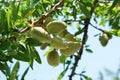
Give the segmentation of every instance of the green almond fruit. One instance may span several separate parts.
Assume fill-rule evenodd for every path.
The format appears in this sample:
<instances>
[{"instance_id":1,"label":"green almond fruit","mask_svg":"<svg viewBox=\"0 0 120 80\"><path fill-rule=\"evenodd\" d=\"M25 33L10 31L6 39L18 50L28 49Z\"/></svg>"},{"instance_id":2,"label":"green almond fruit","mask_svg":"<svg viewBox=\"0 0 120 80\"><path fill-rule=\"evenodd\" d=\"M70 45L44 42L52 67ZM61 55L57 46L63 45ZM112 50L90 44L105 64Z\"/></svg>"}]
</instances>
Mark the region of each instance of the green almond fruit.
<instances>
[{"instance_id":1,"label":"green almond fruit","mask_svg":"<svg viewBox=\"0 0 120 80\"><path fill-rule=\"evenodd\" d=\"M52 51L48 53L47 57L47 61L49 65L54 66L58 66L60 62L60 58L57 52L58 51Z\"/></svg>"},{"instance_id":2,"label":"green almond fruit","mask_svg":"<svg viewBox=\"0 0 120 80\"><path fill-rule=\"evenodd\" d=\"M66 29L65 30L61 32L58 34L60 36L58 37L65 38L65 36L68 32Z\"/></svg>"},{"instance_id":3,"label":"green almond fruit","mask_svg":"<svg viewBox=\"0 0 120 80\"><path fill-rule=\"evenodd\" d=\"M64 22L60 21L52 21L51 23L50 21L46 27L47 31L52 34L57 34L65 30L67 26L68 25Z\"/></svg>"},{"instance_id":4,"label":"green almond fruit","mask_svg":"<svg viewBox=\"0 0 120 80\"><path fill-rule=\"evenodd\" d=\"M45 43L50 43L51 42L51 38L47 31L46 31L41 27L34 27L32 28L31 29L31 33L34 38L35 38L39 41Z\"/></svg>"},{"instance_id":5,"label":"green almond fruit","mask_svg":"<svg viewBox=\"0 0 120 80\"><path fill-rule=\"evenodd\" d=\"M50 22L54 20L50 17L47 18L42 22L46 25Z\"/></svg>"},{"instance_id":6,"label":"green almond fruit","mask_svg":"<svg viewBox=\"0 0 120 80\"><path fill-rule=\"evenodd\" d=\"M45 50L48 45L47 43L43 43L40 48L41 50Z\"/></svg>"},{"instance_id":7,"label":"green almond fruit","mask_svg":"<svg viewBox=\"0 0 120 80\"><path fill-rule=\"evenodd\" d=\"M61 39L57 37L53 38L50 44L50 46L54 47L56 49L63 49L67 48L67 46L65 42Z\"/></svg>"},{"instance_id":8,"label":"green almond fruit","mask_svg":"<svg viewBox=\"0 0 120 80\"><path fill-rule=\"evenodd\" d=\"M69 33L68 32L65 36L66 41L77 41L75 37L73 37L75 36Z\"/></svg>"},{"instance_id":9,"label":"green almond fruit","mask_svg":"<svg viewBox=\"0 0 120 80\"><path fill-rule=\"evenodd\" d=\"M79 42L74 42L70 41L72 42L67 42L68 48L64 49L60 49L60 51L63 55L67 56L71 56L72 55L76 52L81 48L81 43Z\"/></svg>"},{"instance_id":10,"label":"green almond fruit","mask_svg":"<svg viewBox=\"0 0 120 80\"><path fill-rule=\"evenodd\" d=\"M102 36L101 35L99 39L102 46L106 46L108 42L109 38L107 34L105 33L103 33Z\"/></svg>"}]
</instances>

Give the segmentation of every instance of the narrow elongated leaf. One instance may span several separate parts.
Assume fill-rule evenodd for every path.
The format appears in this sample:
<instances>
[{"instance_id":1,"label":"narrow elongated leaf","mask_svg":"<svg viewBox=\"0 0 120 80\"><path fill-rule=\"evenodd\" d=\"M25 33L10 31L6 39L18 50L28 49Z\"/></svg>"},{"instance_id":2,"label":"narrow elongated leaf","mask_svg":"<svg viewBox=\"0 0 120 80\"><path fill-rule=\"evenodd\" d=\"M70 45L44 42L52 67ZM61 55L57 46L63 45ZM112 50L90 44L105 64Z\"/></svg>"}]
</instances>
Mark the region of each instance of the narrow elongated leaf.
<instances>
[{"instance_id":1,"label":"narrow elongated leaf","mask_svg":"<svg viewBox=\"0 0 120 80\"><path fill-rule=\"evenodd\" d=\"M68 64L64 71L60 73L60 74L57 79L57 80L61 80L63 78L69 67L69 64Z\"/></svg>"},{"instance_id":2,"label":"narrow elongated leaf","mask_svg":"<svg viewBox=\"0 0 120 80\"><path fill-rule=\"evenodd\" d=\"M89 10L82 4L80 4L80 8L81 10L87 18L90 18L91 16L91 14Z\"/></svg>"},{"instance_id":3,"label":"narrow elongated leaf","mask_svg":"<svg viewBox=\"0 0 120 80\"><path fill-rule=\"evenodd\" d=\"M10 76L10 80L16 80L16 77L18 76L17 72L18 74L20 64L18 63L20 62L16 62L13 68Z\"/></svg>"},{"instance_id":4,"label":"narrow elongated leaf","mask_svg":"<svg viewBox=\"0 0 120 80\"><path fill-rule=\"evenodd\" d=\"M84 77L85 80L93 80L91 78L83 74L79 74L83 77Z\"/></svg>"},{"instance_id":5,"label":"narrow elongated leaf","mask_svg":"<svg viewBox=\"0 0 120 80\"><path fill-rule=\"evenodd\" d=\"M8 30L10 29L10 21L11 13L12 13L10 9L7 9L6 12L6 16L7 20Z\"/></svg>"},{"instance_id":6,"label":"narrow elongated leaf","mask_svg":"<svg viewBox=\"0 0 120 80\"><path fill-rule=\"evenodd\" d=\"M72 11L74 19L76 19L77 9L76 11L76 6L73 6L73 13Z\"/></svg>"},{"instance_id":7,"label":"narrow elongated leaf","mask_svg":"<svg viewBox=\"0 0 120 80\"><path fill-rule=\"evenodd\" d=\"M107 13L110 13L112 10L117 4L119 0L114 0L112 5L109 9Z\"/></svg>"},{"instance_id":8,"label":"narrow elongated leaf","mask_svg":"<svg viewBox=\"0 0 120 80\"><path fill-rule=\"evenodd\" d=\"M8 49L10 45L10 41L5 41L4 43L0 44L0 50L4 50Z\"/></svg>"},{"instance_id":9,"label":"narrow elongated leaf","mask_svg":"<svg viewBox=\"0 0 120 80\"><path fill-rule=\"evenodd\" d=\"M49 52L53 50L53 47L51 47L45 52L44 56L46 56Z\"/></svg>"},{"instance_id":10,"label":"narrow elongated leaf","mask_svg":"<svg viewBox=\"0 0 120 80\"><path fill-rule=\"evenodd\" d=\"M32 0L32 2L31 7L35 7L36 5L40 0Z\"/></svg>"},{"instance_id":11,"label":"narrow elongated leaf","mask_svg":"<svg viewBox=\"0 0 120 80\"><path fill-rule=\"evenodd\" d=\"M94 52L90 49L86 49L87 52L92 53Z\"/></svg>"},{"instance_id":12,"label":"narrow elongated leaf","mask_svg":"<svg viewBox=\"0 0 120 80\"><path fill-rule=\"evenodd\" d=\"M60 63L65 63L65 61L67 57L63 55L61 55L60 58Z\"/></svg>"},{"instance_id":13,"label":"narrow elongated leaf","mask_svg":"<svg viewBox=\"0 0 120 80\"><path fill-rule=\"evenodd\" d=\"M31 16L35 9L36 8L28 8L23 12L22 17L24 18L30 16Z\"/></svg>"},{"instance_id":14,"label":"narrow elongated leaf","mask_svg":"<svg viewBox=\"0 0 120 80\"><path fill-rule=\"evenodd\" d=\"M0 62L0 70L5 70L6 68L4 64Z\"/></svg>"},{"instance_id":15,"label":"narrow elongated leaf","mask_svg":"<svg viewBox=\"0 0 120 80\"><path fill-rule=\"evenodd\" d=\"M33 38L27 38L25 42L27 45L34 46L39 46L43 43L41 43L35 39Z\"/></svg>"},{"instance_id":16,"label":"narrow elongated leaf","mask_svg":"<svg viewBox=\"0 0 120 80\"><path fill-rule=\"evenodd\" d=\"M23 74L21 80L26 80L24 79L27 73L28 73L29 67L28 67Z\"/></svg>"},{"instance_id":17,"label":"narrow elongated leaf","mask_svg":"<svg viewBox=\"0 0 120 80\"><path fill-rule=\"evenodd\" d=\"M41 64L41 60L39 54L33 46L31 49L31 51L33 56L36 61L40 64Z\"/></svg>"},{"instance_id":18,"label":"narrow elongated leaf","mask_svg":"<svg viewBox=\"0 0 120 80\"><path fill-rule=\"evenodd\" d=\"M15 59L27 62L31 61L30 60L29 56L25 53L18 52L17 55L13 55L13 56Z\"/></svg>"}]
</instances>

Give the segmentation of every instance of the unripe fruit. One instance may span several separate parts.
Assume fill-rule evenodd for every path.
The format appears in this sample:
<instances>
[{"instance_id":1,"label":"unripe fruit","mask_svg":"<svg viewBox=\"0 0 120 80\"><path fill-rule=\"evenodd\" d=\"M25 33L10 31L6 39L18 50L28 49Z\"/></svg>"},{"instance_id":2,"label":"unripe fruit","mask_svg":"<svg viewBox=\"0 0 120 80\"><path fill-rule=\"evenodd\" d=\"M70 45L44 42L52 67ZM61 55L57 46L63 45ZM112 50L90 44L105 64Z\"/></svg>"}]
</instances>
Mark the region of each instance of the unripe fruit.
<instances>
[{"instance_id":1,"label":"unripe fruit","mask_svg":"<svg viewBox=\"0 0 120 80\"><path fill-rule=\"evenodd\" d=\"M112 33L109 31L104 30L104 34L107 34L108 38L111 39L112 39Z\"/></svg>"},{"instance_id":2,"label":"unripe fruit","mask_svg":"<svg viewBox=\"0 0 120 80\"><path fill-rule=\"evenodd\" d=\"M64 22L60 21L52 21L51 23L50 21L46 27L47 31L52 34L57 34L65 30L67 26L68 25Z\"/></svg>"},{"instance_id":3,"label":"unripe fruit","mask_svg":"<svg viewBox=\"0 0 120 80\"><path fill-rule=\"evenodd\" d=\"M63 49L67 48L67 47L66 43L61 39L56 37L54 38L53 38L50 44L50 46L54 47L56 49Z\"/></svg>"},{"instance_id":4,"label":"unripe fruit","mask_svg":"<svg viewBox=\"0 0 120 80\"><path fill-rule=\"evenodd\" d=\"M68 48L64 49L60 49L60 51L63 55L68 56L70 56L79 50L81 46L81 43L79 42L67 42Z\"/></svg>"},{"instance_id":5,"label":"unripe fruit","mask_svg":"<svg viewBox=\"0 0 120 80\"><path fill-rule=\"evenodd\" d=\"M68 33L65 35L66 42L67 41L76 41L76 39L72 34Z\"/></svg>"},{"instance_id":6,"label":"unripe fruit","mask_svg":"<svg viewBox=\"0 0 120 80\"><path fill-rule=\"evenodd\" d=\"M109 39L112 39L112 34L109 32L106 33Z\"/></svg>"},{"instance_id":7,"label":"unripe fruit","mask_svg":"<svg viewBox=\"0 0 120 80\"><path fill-rule=\"evenodd\" d=\"M58 34L61 38L65 38L65 36L68 32L69 31L65 30L63 31Z\"/></svg>"},{"instance_id":8,"label":"unripe fruit","mask_svg":"<svg viewBox=\"0 0 120 80\"><path fill-rule=\"evenodd\" d=\"M101 35L99 39L102 46L106 46L108 42L109 38L107 34L105 33L103 33L102 36Z\"/></svg>"},{"instance_id":9,"label":"unripe fruit","mask_svg":"<svg viewBox=\"0 0 120 80\"><path fill-rule=\"evenodd\" d=\"M40 48L41 50L45 50L48 45L47 43L43 43Z\"/></svg>"},{"instance_id":10,"label":"unripe fruit","mask_svg":"<svg viewBox=\"0 0 120 80\"><path fill-rule=\"evenodd\" d=\"M49 65L54 66L58 66L60 62L60 58L57 52L58 51L52 51L48 53L47 57L47 61Z\"/></svg>"},{"instance_id":11,"label":"unripe fruit","mask_svg":"<svg viewBox=\"0 0 120 80\"><path fill-rule=\"evenodd\" d=\"M50 22L54 20L50 17L47 18L42 22L46 25Z\"/></svg>"},{"instance_id":12,"label":"unripe fruit","mask_svg":"<svg viewBox=\"0 0 120 80\"><path fill-rule=\"evenodd\" d=\"M31 29L31 33L34 38L35 38L39 41L45 43L50 43L51 42L51 38L47 31L46 31L41 27L34 27L32 28Z\"/></svg>"}]
</instances>

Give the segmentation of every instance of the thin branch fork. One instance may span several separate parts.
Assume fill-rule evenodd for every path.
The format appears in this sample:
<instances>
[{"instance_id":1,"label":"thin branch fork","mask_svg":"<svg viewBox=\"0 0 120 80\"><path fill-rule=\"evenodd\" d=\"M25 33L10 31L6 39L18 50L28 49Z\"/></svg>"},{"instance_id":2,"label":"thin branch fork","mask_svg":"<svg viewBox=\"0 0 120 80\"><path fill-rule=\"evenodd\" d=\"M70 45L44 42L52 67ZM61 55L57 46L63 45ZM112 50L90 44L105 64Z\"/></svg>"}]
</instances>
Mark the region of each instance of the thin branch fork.
<instances>
[{"instance_id":1,"label":"thin branch fork","mask_svg":"<svg viewBox=\"0 0 120 80\"><path fill-rule=\"evenodd\" d=\"M45 15L44 15L38 20L34 22L34 25L42 23L44 19L45 19L51 15L52 14L53 14L56 9L62 5L63 5L63 4L65 0L63 0L61 1L56 4L55 5L50 12Z\"/></svg>"},{"instance_id":2,"label":"thin branch fork","mask_svg":"<svg viewBox=\"0 0 120 80\"><path fill-rule=\"evenodd\" d=\"M91 23L89 23L90 25L96 29L101 31L103 32L105 31L95 26Z\"/></svg>"},{"instance_id":3,"label":"thin branch fork","mask_svg":"<svg viewBox=\"0 0 120 80\"><path fill-rule=\"evenodd\" d=\"M88 18L84 20L84 24L85 24L84 28L85 28L82 41L82 45L79 51L77 56L75 58L75 63L73 64L73 68L70 75L69 76L69 80L72 80L73 75L74 76L77 65L79 61L80 60L83 53L84 45L86 43L86 39L88 30L88 27L90 22L90 18ZM94 7L92 7L90 11L91 15L93 14L96 4L98 3L98 0L94 0L94 4L93 2L94 6Z\"/></svg>"},{"instance_id":4,"label":"thin branch fork","mask_svg":"<svg viewBox=\"0 0 120 80\"><path fill-rule=\"evenodd\" d=\"M36 21L32 24L32 27L35 25L43 23L43 19L44 20L56 11L58 7L62 6L65 0L61 0L61 1L54 5L54 6L50 12L45 15L42 16ZM23 33L29 30L31 26L29 26L24 29L18 32Z\"/></svg>"}]
</instances>

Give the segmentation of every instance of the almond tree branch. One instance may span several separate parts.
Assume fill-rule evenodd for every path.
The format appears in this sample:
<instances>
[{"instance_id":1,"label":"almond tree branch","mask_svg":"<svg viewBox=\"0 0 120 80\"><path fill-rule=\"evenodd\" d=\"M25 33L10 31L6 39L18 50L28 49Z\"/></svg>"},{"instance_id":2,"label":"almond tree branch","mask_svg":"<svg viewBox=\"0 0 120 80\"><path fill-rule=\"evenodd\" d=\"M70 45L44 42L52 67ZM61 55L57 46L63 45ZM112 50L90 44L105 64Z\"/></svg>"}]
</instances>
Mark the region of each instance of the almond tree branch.
<instances>
[{"instance_id":1,"label":"almond tree branch","mask_svg":"<svg viewBox=\"0 0 120 80\"><path fill-rule=\"evenodd\" d=\"M60 8L61 4L62 6L65 0L61 0L61 1L54 5L54 6L50 12L45 15L41 16L38 20L33 23L32 26L39 24L41 24L43 21L44 20L56 11L59 6ZM22 33L23 33L29 30L30 28L30 26L29 26L24 29L19 32Z\"/></svg>"},{"instance_id":2,"label":"almond tree branch","mask_svg":"<svg viewBox=\"0 0 120 80\"><path fill-rule=\"evenodd\" d=\"M91 23L89 23L90 25L96 29L101 31L103 32L105 31L95 26Z\"/></svg>"},{"instance_id":3,"label":"almond tree branch","mask_svg":"<svg viewBox=\"0 0 120 80\"><path fill-rule=\"evenodd\" d=\"M79 61L80 60L83 53L84 45L86 42L87 35L89 23L90 23L90 18L88 18L84 20L84 24L85 24L84 28L85 28L82 41L82 45L79 51L77 56L75 58L75 64L74 62L73 67L70 75L69 76L69 80L72 80L72 78L75 74L75 71ZM94 5L91 9L90 11L91 15L93 14L95 7L98 2L98 0L94 0L93 6Z\"/></svg>"}]
</instances>

